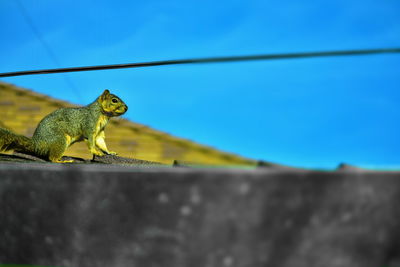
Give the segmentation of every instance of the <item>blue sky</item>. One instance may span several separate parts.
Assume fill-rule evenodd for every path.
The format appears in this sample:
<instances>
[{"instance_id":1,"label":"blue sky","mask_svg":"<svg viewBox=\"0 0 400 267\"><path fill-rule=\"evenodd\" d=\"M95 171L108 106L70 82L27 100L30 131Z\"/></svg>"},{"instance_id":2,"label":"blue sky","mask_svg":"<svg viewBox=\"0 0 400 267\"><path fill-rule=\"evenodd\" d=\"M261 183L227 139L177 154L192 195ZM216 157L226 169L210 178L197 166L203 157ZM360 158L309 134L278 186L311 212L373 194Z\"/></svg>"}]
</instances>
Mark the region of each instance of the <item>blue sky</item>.
<instances>
[{"instance_id":1,"label":"blue sky","mask_svg":"<svg viewBox=\"0 0 400 267\"><path fill-rule=\"evenodd\" d=\"M131 107L125 117L168 133L251 158L310 168L334 168L341 162L372 168L400 168L400 108L400 55L386 55L195 65L173 66L3 78L8 82L78 104L88 104L107 88L121 97ZM399 0L277 1L242 0L200 1L181 0L111 1L20 0L43 39L57 59L51 57L28 24L17 1L1 0L0 5L0 33L2 37L0 44L0 72L50 68L122 63L185 58L273 53L400 47L400 4Z\"/></svg>"}]
</instances>

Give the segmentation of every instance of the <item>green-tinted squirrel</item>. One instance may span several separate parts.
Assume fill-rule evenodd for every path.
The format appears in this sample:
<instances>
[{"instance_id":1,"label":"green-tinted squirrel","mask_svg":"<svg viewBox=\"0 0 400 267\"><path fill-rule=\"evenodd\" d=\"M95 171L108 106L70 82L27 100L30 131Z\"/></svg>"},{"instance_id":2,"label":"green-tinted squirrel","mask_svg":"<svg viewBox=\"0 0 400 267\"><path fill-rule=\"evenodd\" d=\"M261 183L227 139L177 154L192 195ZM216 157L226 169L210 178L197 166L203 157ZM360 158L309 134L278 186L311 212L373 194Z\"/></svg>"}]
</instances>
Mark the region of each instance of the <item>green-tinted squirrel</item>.
<instances>
[{"instance_id":1,"label":"green-tinted squirrel","mask_svg":"<svg viewBox=\"0 0 400 267\"><path fill-rule=\"evenodd\" d=\"M94 102L84 107L72 108L61 108L51 113L41 120L31 138L16 134L6 129L0 128L0 151L15 150L13 151L34 155L54 162L63 163L73 161L64 161L61 159L66 149L74 143L85 140L91 153L95 155L101 156L105 154L115 154L117 153L108 151L105 141L104 129L111 117L119 116L125 113L129 107L118 97L105 90Z\"/></svg>"}]
</instances>

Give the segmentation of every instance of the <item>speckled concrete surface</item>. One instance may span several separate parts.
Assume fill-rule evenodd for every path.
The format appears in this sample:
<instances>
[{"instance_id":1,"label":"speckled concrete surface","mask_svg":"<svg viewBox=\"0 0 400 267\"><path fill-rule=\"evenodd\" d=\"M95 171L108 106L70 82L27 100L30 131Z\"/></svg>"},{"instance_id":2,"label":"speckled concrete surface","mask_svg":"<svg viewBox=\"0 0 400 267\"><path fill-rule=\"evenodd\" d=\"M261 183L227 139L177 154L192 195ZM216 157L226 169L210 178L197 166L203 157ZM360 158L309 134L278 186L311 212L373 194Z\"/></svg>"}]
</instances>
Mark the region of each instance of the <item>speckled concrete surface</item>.
<instances>
[{"instance_id":1,"label":"speckled concrete surface","mask_svg":"<svg viewBox=\"0 0 400 267\"><path fill-rule=\"evenodd\" d=\"M346 168L333 172L306 171L259 168L254 170L156 167L146 168L98 164L88 164L8 163L2 162L0 168L0 263L27 264L47 266L90 267L162 266L167 267L222 267L226 266L251 267L269 266L274 267L331 267L338 266L361 267L390 267L400 260L400 172L377 172Z\"/></svg>"}]
</instances>

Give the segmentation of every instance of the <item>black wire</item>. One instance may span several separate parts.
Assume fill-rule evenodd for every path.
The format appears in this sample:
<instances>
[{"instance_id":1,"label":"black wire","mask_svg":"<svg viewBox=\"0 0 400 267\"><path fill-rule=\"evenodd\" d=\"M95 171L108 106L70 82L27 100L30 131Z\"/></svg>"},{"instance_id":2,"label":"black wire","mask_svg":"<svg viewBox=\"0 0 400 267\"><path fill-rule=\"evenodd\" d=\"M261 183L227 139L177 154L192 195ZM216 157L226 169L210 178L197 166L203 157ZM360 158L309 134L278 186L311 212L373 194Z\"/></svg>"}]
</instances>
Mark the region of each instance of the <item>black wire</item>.
<instances>
[{"instance_id":1,"label":"black wire","mask_svg":"<svg viewBox=\"0 0 400 267\"><path fill-rule=\"evenodd\" d=\"M265 60L291 59L302 58L326 57L341 56L352 56L373 54L396 53L400 53L400 48L390 48L386 49L351 50L316 52L295 53L279 54L268 54L254 55L240 56L218 57L200 58L157 61L136 63L118 64L91 66L50 69L34 70L0 73L0 77L6 77L26 75L61 73L69 72L88 71L113 69L132 68L145 67L169 65L196 64L213 63L246 61Z\"/></svg>"}]
</instances>

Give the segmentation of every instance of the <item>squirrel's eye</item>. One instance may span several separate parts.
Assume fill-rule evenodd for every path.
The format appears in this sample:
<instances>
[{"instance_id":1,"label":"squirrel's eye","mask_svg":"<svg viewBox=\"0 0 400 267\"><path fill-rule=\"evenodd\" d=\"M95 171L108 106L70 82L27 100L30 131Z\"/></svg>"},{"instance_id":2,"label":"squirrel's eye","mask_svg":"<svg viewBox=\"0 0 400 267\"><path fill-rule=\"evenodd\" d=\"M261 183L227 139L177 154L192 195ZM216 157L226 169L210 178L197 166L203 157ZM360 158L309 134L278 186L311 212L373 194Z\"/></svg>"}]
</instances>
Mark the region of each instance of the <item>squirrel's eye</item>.
<instances>
[{"instance_id":1,"label":"squirrel's eye","mask_svg":"<svg viewBox=\"0 0 400 267\"><path fill-rule=\"evenodd\" d=\"M114 97L111 101L113 102L111 103L117 103L119 101L115 98Z\"/></svg>"}]
</instances>

